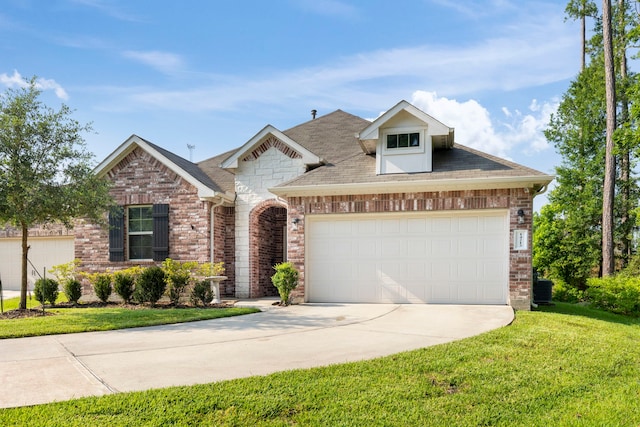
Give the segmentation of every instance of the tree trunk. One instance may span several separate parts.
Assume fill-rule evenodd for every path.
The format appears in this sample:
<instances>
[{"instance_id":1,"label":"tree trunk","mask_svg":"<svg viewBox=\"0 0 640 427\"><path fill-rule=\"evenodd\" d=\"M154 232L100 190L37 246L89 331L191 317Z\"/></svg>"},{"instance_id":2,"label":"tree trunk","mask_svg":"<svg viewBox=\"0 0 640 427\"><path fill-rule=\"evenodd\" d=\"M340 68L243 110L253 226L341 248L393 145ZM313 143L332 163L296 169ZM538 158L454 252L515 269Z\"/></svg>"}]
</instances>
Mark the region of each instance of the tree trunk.
<instances>
[{"instance_id":1,"label":"tree trunk","mask_svg":"<svg viewBox=\"0 0 640 427\"><path fill-rule=\"evenodd\" d=\"M613 220L616 166L613 135L616 128L616 106L615 79L611 20L611 0L603 0L602 12L605 71L606 116L605 174L604 178L602 224L602 253L603 261L602 276L611 275L614 271L613 228Z\"/></svg>"},{"instance_id":2,"label":"tree trunk","mask_svg":"<svg viewBox=\"0 0 640 427\"><path fill-rule=\"evenodd\" d=\"M620 171L622 206L620 222L620 226L622 231L621 247L622 255L622 267L626 266L631 257L631 236L633 224L629 224L629 212L633 208L630 204L630 171L631 163L630 150L627 142L625 141L620 148ZM629 120L629 100L626 92L627 70L627 65L626 50L627 46L626 31L626 7L625 0L618 0L619 26L619 57L620 77L623 83L623 89L620 94L620 103L621 107L620 114L620 122L624 124Z\"/></svg>"},{"instance_id":3,"label":"tree trunk","mask_svg":"<svg viewBox=\"0 0 640 427\"><path fill-rule=\"evenodd\" d=\"M586 17L584 13L583 13L581 17L581 33L582 41L581 39L582 44L581 49L581 65L580 72L584 71L586 64ZM583 7L584 9L584 5L583 3Z\"/></svg>"},{"instance_id":4,"label":"tree trunk","mask_svg":"<svg viewBox=\"0 0 640 427\"><path fill-rule=\"evenodd\" d=\"M24 224L22 224L22 254L21 277L21 288L19 308L23 310L27 308L26 304L27 298L27 285L28 255L29 248L28 243L28 227Z\"/></svg>"}]
</instances>

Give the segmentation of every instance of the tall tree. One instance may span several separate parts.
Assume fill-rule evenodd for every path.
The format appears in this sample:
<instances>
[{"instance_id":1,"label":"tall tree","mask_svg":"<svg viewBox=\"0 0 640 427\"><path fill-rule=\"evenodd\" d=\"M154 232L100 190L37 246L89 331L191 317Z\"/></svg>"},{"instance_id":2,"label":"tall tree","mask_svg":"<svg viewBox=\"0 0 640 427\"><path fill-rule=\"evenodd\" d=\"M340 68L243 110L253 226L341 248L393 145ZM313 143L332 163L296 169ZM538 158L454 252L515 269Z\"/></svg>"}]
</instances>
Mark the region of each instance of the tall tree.
<instances>
[{"instance_id":1,"label":"tall tree","mask_svg":"<svg viewBox=\"0 0 640 427\"><path fill-rule=\"evenodd\" d=\"M0 96L0 223L10 223L22 231L22 266L20 308L25 310L27 291L28 230L35 225L62 223L71 227L74 218L87 217L99 221L103 220L104 212L113 204L109 192L108 182L95 176L92 169L93 155L87 151L81 133L91 130L89 125L83 125L72 119L70 108L63 104L58 111L46 106L39 100L41 93L35 77L22 89L9 89Z\"/></svg>"},{"instance_id":2,"label":"tall tree","mask_svg":"<svg viewBox=\"0 0 640 427\"><path fill-rule=\"evenodd\" d=\"M611 275L614 271L614 209L616 166L614 147L614 133L616 129L616 94L613 43L613 37L610 0L603 0L602 6L604 67L605 75L606 110L605 169L603 193L602 232L602 276Z\"/></svg>"},{"instance_id":3,"label":"tall tree","mask_svg":"<svg viewBox=\"0 0 640 427\"><path fill-rule=\"evenodd\" d=\"M575 19L579 19L581 23L581 71L585 69L586 65L586 54L587 56L586 47L587 42L586 35L586 17L596 17L598 12L596 4L590 0L570 0L566 7L565 12L567 16Z\"/></svg>"}]
</instances>

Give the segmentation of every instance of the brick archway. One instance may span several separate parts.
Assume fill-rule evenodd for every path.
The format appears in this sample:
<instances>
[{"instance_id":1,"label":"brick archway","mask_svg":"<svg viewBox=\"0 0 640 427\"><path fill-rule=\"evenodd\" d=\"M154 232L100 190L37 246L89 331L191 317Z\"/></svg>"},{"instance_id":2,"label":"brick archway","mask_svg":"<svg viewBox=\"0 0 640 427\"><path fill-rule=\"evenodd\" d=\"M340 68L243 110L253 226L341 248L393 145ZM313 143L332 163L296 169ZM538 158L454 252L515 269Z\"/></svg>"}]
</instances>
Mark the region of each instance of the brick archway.
<instances>
[{"instance_id":1,"label":"brick archway","mask_svg":"<svg viewBox=\"0 0 640 427\"><path fill-rule=\"evenodd\" d=\"M274 199L270 199L262 202L252 209L249 216L249 246L250 284L250 297L255 298L278 295L277 290L271 283L271 277L274 273L273 266L278 263L286 261L286 241L287 209L286 205Z\"/></svg>"}]
</instances>

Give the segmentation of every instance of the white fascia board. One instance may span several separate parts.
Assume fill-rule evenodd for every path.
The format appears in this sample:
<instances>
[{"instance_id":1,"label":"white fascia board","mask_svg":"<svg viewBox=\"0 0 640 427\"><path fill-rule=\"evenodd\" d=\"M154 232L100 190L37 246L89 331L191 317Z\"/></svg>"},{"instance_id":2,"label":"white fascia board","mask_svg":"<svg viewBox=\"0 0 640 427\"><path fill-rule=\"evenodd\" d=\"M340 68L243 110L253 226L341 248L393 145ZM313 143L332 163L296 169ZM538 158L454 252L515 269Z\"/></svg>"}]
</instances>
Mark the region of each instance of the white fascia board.
<instances>
[{"instance_id":1,"label":"white fascia board","mask_svg":"<svg viewBox=\"0 0 640 427\"><path fill-rule=\"evenodd\" d=\"M137 147L141 148L163 163L168 168L196 188L197 188L199 198L203 200L210 200L218 198L222 198L226 200L234 200L224 193L217 192L198 180L152 147L141 138L136 135L132 135L93 170L97 176L104 176L125 157Z\"/></svg>"},{"instance_id":2,"label":"white fascia board","mask_svg":"<svg viewBox=\"0 0 640 427\"><path fill-rule=\"evenodd\" d=\"M545 187L555 178L550 175L538 175L536 176L510 177L498 177L453 179L410 181L396 181L342 184L325 185L289 186L268 188L270 192L282 197L316 196L325 195L385 194L390 193L407 193L441 191L483 190L490 189L525 188Z\"/></svg>"},{"instance_id":3,"label":"white fascia board","mask_svg":"<svg viewBox=\"0 0 640 427\"><path fill-rule=\"evenodd\" d=\"M448 135L454 130L441 122L404 100L403 100L387 111L375 120L357 136L362 140L375 140L379 139L379 128L381 127L387 122L401 111L405 110L420 120L426 123L430 128L429 134L434 135Z\"/></svg>"},{"instance_id":4,"label":"white fascia board","mask_svg":"<svg viewBox=\"0 0 640 427\"><path fill-rule=\"evenodd\" d=\"M222 162L221 167L225 169L236 169L238 166L238 161L249 153L269 135L273 136L287 145L302 155L303 162L306 164L317 164L321 163L322 159L293 140L271 125L267 125L231 156Z\"/></svg>"}]
</instances>

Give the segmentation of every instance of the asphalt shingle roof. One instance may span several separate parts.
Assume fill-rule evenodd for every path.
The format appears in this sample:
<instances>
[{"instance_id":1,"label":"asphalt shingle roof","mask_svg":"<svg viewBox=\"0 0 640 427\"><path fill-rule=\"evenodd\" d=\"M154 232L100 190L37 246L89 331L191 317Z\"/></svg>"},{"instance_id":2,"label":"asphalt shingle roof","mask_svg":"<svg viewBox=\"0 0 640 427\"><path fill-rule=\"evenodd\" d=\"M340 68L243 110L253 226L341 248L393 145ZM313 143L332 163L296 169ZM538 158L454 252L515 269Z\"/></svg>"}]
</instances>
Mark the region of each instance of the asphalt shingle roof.
<instances>
[{"instance_id":1,"label":"asphalt shingle roof","mask_svg":"<svg viewBox=\"0 0 640 427\"><path fill-rule=\"evenodd\" d=\"M278 187L317 185L401 182L483 178L549 176L541 172L473 149L456 143L451 149L433 151L433 172L388 174L376 175L376 162L375 155L368 155L363 152L355 135L371 124L369 121L340 110L328 114L283 131L284 134L324 160L326 164L281 185ZM227 152L195 164L150 143L151 145L202 182L215 189L224 192L233 192L235 188L233 173L221 168L220 164L235 153L238 149Z\"/></svg>"},{"instance_id":2,"label":"asphalt shingle roof","mask_svg":"<svg viewBox=\"0 0 640 427\"><path fill-rule=\"evenodd\" d=\"M279 187L313 185L347 184L422 181L479 178L532 176L547 176L541 172L470 148L459 144L454 144L453 149L433 151L433 172L411 173L404 173L376 175L376 162L375 155L366 155L361 152L351 156L339 162L316 169L279 186Z\"/></svg>"},{"instance_id":3,"label":"asphalt shingle roof","mask_svg":"<svg viewBox=\"0 0 640 427\"><path fill-rule=\"evenodd\" d=\"M142 138L140 138L153 148L159 152L165 157L178 166L201 183L217 192L223 192L224 188L214 181L210 175L201 169L198 165L187 160L169 151Z\"/></svg>"}]
</instances>

